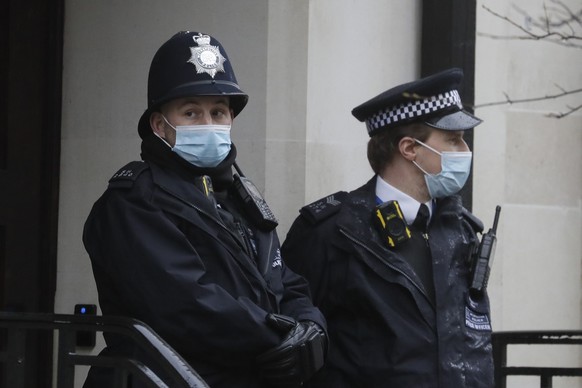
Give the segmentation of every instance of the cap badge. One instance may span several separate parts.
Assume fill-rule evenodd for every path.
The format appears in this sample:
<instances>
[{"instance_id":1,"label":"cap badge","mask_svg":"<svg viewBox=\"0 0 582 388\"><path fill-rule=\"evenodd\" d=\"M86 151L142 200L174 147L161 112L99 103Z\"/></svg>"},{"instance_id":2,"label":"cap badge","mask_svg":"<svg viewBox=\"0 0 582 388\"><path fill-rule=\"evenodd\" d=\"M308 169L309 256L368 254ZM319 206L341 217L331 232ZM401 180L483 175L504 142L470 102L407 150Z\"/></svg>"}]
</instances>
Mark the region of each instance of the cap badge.
<instances>
[{"instance_id":1,"label":"cap badge","mask_svg":"<svg viewBox=\"0 0 582 388\"><path fill-rule=\"evenodd\" d=\"M224 56L220 52L219 47L210 45L210 36L200 34L197 36L193 36L193 39L198 46L196 47L190 47L191 53L191 57L187 62L194 64L198 74L205 73L209 74L213 79L217 72L225 72L223 64L226 60Z\"/></svg>"}]
</instances>

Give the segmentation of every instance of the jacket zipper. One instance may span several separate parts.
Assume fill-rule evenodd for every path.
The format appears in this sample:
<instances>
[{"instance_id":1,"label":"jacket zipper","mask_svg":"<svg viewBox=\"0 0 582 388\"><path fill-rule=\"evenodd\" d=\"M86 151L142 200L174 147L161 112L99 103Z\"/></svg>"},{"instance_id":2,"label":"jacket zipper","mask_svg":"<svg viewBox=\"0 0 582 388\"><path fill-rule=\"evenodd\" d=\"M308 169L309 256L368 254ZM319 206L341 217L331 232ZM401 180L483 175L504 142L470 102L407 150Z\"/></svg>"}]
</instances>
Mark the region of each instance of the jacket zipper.
<instances>
[{"instance_id":1,"label":"jacket zipper","mask_svg":"<svg viewBox=\"0 0 582 388\"><path fill-rule=\"evenodd\" d=\"M196 210L200 213L208 217L214 221L223 229L232 236L234 240L238 243L241 248L245 249L245 247L241 245L239 240L235 233L228 228L221 220L201 209L189 201L187 201L174 194L169 190L165 187L160 185L159 187L170 195L176 198L185 203ZM263 278L264 278L268 270L268 266L271 260L266 260L266 266L261 273L261 269L257 268L261 274ZM271 251L273 244L273 235L269 233L269 248L267 252Z\"/></svg>"},{"instance_id":2,"label":"jacket zipper","mask_svg":"<svg viewBox=\"0 0 582 388\"><path fill-rule=\"evenodd\" d=\"M422 234L422 235L425 241L426 245L426 246L429 250L429 255L430 253L430 249L429 238L429 234L425 232L423 233Z\"/></svg>"},{"instance_id":3,"label":"jacket zipper","mask_svg":"<svg viewBox=\"0 0 582 388\"><path fill-rule=\"evenodd\" d=\"M356 238L351 236L348 232L340 228L340 232L344 235L350 240L363 248L389 267L393 270L401 274L413 284L418 290L424 296L431 306L430 300L423 289L407 274L398 268L391 264L381 256L361 241ZM428 247L428 235L425 238Z\"/></svg>"},{"instance_id":4,"label":"jacket zipper","mask_svg":"<svg viewBox=\"0 0 582 388\"><path fill-rule=\"evenodd\" d=\"M220 227L229 233L240 246L240 241L234 232L229 229L221 220L203 210L192 203L183 199L180 197L174 194L164 186L159 185L159 187L167 193L185 203L196 210L200 213L206 216L217 223ZM241 245L241 248L246 248Z\"/></svg>"}]
</instances>

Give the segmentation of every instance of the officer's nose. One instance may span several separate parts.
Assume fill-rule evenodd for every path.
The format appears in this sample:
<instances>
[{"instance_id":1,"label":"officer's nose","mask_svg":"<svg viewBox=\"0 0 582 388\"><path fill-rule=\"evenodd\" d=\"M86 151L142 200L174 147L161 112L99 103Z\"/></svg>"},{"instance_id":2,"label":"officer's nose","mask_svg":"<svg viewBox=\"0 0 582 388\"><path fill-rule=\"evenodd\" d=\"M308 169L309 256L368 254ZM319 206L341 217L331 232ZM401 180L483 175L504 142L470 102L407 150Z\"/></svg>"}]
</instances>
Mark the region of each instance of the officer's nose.
<instances>
[{"instance_id":1,"label":"officer's nose","mask_svg":"<svg viewBox=\"0 0 582 388\"><path fill-rule=\"evenodd\" d=\"M205 125L209 125L213 123L212 120L212 116L210 112L204 112L200 120L200 124Z\"/></svg>"}]
</instances>

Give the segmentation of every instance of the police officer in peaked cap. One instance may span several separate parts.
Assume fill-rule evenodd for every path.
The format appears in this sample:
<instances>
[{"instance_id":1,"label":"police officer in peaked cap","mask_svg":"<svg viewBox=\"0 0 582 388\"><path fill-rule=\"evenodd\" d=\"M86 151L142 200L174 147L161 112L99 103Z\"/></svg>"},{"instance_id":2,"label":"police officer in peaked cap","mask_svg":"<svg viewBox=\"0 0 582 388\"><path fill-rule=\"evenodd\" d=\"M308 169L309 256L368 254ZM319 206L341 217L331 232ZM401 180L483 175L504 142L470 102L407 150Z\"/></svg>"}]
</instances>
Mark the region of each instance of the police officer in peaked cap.
<instances>
[{"instance_id":1,"label":"police officer in peaked cap","mask_svg":"<svg viewBox=\"0 0 582 388\"><path fill-rule=\"evenodd\" d=\"M452 68L422 79L394 87L354 108L352 114L365 124L370 137L367 154L374 176L360 188L349 192L337 192L302 208L281 249L287 265L308 280L314 301L327 318L329 342L328 360L325 366L306 386L344 388L410 388L493 387L493 371L490 311L486 289L473 290L471 286L474 273L474 254L484 225L463 207L459 193L469 176L472 154L463 137L465 131L477 126L482 121L463 109L458 90L463 74L460 69Z\"/></svg>"},{"instance_id":2,"label":"police officer in peaked cap","mask_svg":"<svg viewBox=\"0 0 582 388\"><path fill-rule=\"evenodd\" d=\"M85 224L83 241L91 260L103 315L127 316L145 322L183 357L211 387L298 387L322 367L327 346L325 321L319 309L313 306L305 280L288 269L282 259L275 229L277 222L260 193L236 164L236 149L230 138L232 121L246 105L248 98L239 86L224 47L214 38L204 33L186 31L177 33L161 46L153 58L149 72L147 108L139 120L138 131L141 140L141 160L130 162L113 174L104 193L95 203ZM158 368L128 340L112 334L105 334L104 356L134 356L158 374ZM113 370L92 367L84 387L106 387L112 384ZM131 376L129 385L134 388L146 385L139 377Z\"/></svg>"}]
</instances>

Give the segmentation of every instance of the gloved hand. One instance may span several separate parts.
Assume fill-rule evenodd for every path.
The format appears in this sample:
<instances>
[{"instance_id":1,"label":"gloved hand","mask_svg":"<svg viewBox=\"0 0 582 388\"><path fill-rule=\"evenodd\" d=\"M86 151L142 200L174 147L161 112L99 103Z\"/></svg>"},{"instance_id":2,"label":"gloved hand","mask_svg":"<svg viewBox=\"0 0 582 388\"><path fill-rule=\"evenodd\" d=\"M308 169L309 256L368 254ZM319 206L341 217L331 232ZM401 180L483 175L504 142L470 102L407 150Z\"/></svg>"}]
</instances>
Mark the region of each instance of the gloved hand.
<instances>
[{"instance_id":1,"label":"gloved hand","mask_svg":"<svg viewBox=\"0 0 582 388\"><path fill-rule=\"evenodd\" d=\"M325 334L319 325L311 321L296 322L293 318L277 314L269 314L266 321L270 326L286 335L282 342L277 346L258 356L257 360L261 381L276 387L298 387L322 367L324 363L326 344Z\"/></svg>"}]
</instances>

